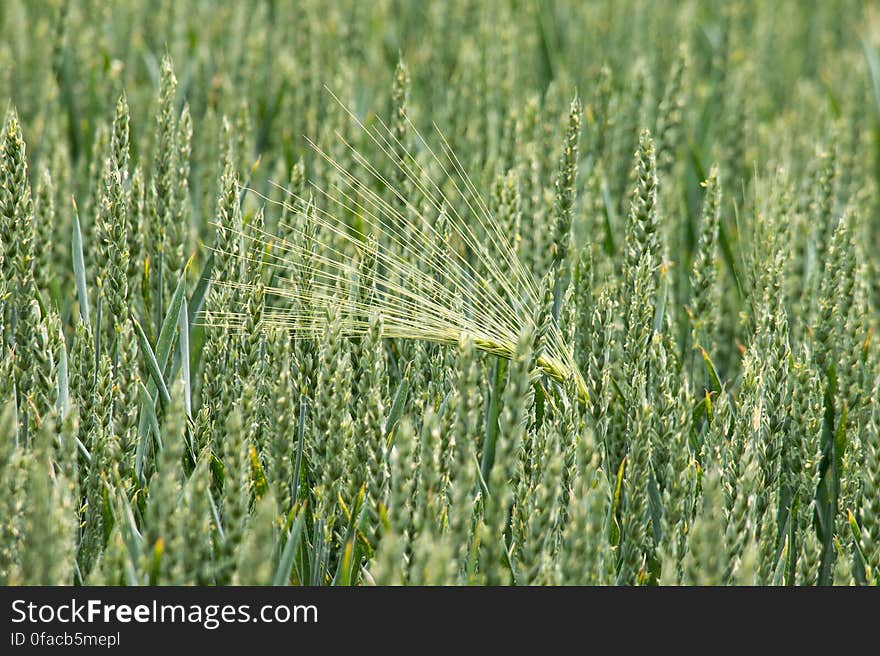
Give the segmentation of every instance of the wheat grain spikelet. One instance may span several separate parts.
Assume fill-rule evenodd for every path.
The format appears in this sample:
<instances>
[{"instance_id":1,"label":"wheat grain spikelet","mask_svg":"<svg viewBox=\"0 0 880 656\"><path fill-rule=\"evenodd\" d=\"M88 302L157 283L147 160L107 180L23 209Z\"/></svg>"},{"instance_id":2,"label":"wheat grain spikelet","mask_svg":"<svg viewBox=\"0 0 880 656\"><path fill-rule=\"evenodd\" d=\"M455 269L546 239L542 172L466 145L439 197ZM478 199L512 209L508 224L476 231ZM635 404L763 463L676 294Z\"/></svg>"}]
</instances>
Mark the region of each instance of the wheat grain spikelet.
<instances>
[{"instance_id":1,"label":"wheat grain spikelet","mask_svg":"<svg viewBox=\"0 0 880 656\"><path fill-rule=\"evenodd\" d=\"M382 337L417 340L455 346L469 338L479 350L509 359L513 356L519 335L526 329L536 330L534 315L539 303L539 285L521 261L438 127L434 126L440 145L439 155L406 117L409 129L432 162L439 168L441 180L434 180L378 117L373 126L366 125L334 95L334 99L410 187L407 193L394 187L367 158L337 132L355 165L349 170L311 140L310 145L338 176L339 183L330 191L313 185L308 198L283 189L290 202L277 201L249 189L265 201L286 208L293 221L281 223L287 238L253 227L233 230L246 245L242 257L252 261L259 252L262 265L273 269L272 283L265 286L266 307L262 315L262 326L287 329L296 338L315 338L323 333L329 315L337 316L345 336L356 336L366 332L371 314L382 315ZM581 400L587 400L586 385L574 361L571 349L554 321L545 331L536 360L536 371L562 383L574 376ZM342 245L376 259L370 293L365 296L351 293L349 282L356 278L355 262ZM245 306L203 313L205 325L239 331L246 325ZM252 284L217 279L212 284L247 291ZM443 215L450 240L443 237L429 217ZM354 229L340 217L349 212L360 218L364 231ZM382 197L373 187L386 188L393 196L392 202ZM313 198L325 198L330 209L320 208Z\"/></svg>"}]
</instances>

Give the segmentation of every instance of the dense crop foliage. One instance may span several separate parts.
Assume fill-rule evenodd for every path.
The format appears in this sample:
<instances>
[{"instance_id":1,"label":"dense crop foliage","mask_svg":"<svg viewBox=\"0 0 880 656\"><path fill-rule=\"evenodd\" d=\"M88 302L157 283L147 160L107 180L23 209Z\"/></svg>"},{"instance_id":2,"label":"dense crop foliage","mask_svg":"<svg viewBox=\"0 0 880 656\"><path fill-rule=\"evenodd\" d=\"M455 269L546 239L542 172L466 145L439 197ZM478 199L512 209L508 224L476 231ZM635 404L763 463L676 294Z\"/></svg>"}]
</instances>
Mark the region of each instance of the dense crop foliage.
<instances>
[{"instance_id":1,"label":"dense crop foliage","mask_svg":"<svg viewBox=\"0 0 880 656\"><path fill-rule=\"evenodd\" d=\"M0 584L880 584L880 352L872 335L878 320L880 258L871 246L880 239L880 11L862 2L645 2L263 0L251 2L6 0L0 4L0 96L7 98L0 149Z\"/></svg>"}]
</instances>

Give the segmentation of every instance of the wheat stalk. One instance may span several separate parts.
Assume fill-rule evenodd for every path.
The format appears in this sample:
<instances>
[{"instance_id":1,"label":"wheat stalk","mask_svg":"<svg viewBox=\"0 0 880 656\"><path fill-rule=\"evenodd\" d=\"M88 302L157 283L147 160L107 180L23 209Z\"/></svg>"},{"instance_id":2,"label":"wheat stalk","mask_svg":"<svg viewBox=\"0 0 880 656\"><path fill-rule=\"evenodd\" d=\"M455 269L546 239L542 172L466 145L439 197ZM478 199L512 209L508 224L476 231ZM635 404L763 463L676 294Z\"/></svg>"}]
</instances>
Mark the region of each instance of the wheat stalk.
<instances>
[{"instance_id":1,"label":"wheat stalk","mask_svg":"<svg viewBox=\"0 0 880 656\"><path fill-rule=\"evenodd\" d=\"M238 230L238 236L250 244L247 253L264 252L264 263L275 270L274 283L265 288L267 304L262 320L265 328L283 328L300 338L314 338L323 333L330 308L339 313L345 336L361 336L368 330L370 315L382 315L382 337L418 340L454 346L470 339L479 350L509 359L513 357L519 335L525 330L536 331L534 317L540 300L539 285L521 261L443 135L434 125L441 144L439 155L406 118L409 128L440 171L441 180L432 179L408 149L403 160L394 151L405 148L381 120L368 127L334 96L334 98L413 190L406 197L360 152L337 132L355 164L351 172L315 143L309 142L317 154L337 173L341 184L331 191L312 185L313 195L326 199L329 209L321 209L312 199L285 190L290 202L275 201L250 189L266 202L282 205L298 223L281 224L285 237L250 227ZM556 323L552 321L539 348L533 377L542 373L561 383L574 377L580 398L587 399L587 387L574 361L573 352ZM354 272L354 265L343 244L363 252L373 235L379 237L370 255L377 261L372 293L367 299L345 292ZM205 325L230 330L243 330L246 320L245 308L235 307L203 313ZM443 239L425 210L445 214L453 239ZM359 215L367 230L354 230L339 217L346 211ZM220 279L213 284L241 290L251 289L251 283ZM392 190L398 208L371 188L369 182ZM443 275L423 263L425 252L444 264ZM305 290L297 283L305 276L315 281ZM473 260L468 259L459 245L471 253ZM298 213L292 205L307 208Z\"/></svg>"}]
</instances>

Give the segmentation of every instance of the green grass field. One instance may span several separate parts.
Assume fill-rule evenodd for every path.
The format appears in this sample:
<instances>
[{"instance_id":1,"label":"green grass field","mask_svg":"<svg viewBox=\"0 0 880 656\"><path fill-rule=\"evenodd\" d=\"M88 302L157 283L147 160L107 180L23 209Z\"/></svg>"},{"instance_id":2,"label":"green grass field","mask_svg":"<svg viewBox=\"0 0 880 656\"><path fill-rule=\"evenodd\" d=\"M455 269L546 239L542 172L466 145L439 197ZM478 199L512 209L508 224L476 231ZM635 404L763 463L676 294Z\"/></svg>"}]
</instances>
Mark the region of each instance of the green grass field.
<instances>
[{"instance_id":1,"label":"green grass field","mask_svg":"<svg viewBox=\"0 0 880 656\"><path fill-rule=\"evenodd\" d=\"M0 4L0 97L5 99L0 158L0 584L221 585L879 585L880 572L880 348L873 336L880 314L880 10L869 2L460 0L453 2L270 0L237 3L205 0L6 0Z\"/></svg>"}]
</instances>

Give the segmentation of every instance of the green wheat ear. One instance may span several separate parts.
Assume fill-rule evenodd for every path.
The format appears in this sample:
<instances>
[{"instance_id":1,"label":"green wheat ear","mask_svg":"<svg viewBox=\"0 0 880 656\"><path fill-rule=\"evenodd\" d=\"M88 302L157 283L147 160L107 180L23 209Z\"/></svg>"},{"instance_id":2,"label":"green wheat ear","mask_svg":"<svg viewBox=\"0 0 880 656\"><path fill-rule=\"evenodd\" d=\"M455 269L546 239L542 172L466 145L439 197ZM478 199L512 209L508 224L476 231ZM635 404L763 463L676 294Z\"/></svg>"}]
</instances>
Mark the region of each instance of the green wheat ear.
<instances>
[{"instance_id":1,"label":"green wheat ear","mask_svg":"<svg viewBox=\"0 0 880 656\"><path fill-rule=\"evenodd\" d=\"M348 170L318 145L309 143L318 155L338 174L339 186L331 191L313 185L314 195L325 200L326 210L310 199L289 191L290 204L280 203L293 219L278 226L282 237L263 231L239 231L240 238L258 242L273 273L273 284L265 289L267 306L263 319L264 327L281 327L302 338L316 339L323 333L329 308L339 315L344 336L365 335L371 315L382 315L382 337L425 341L454 346L470 339L479 350L512 360L518 337L525 329L535 333L542 288L520 260L498 219L491 213L458 158L435 125L438 142L436 151L404 115L412 135L440 172L434 178L381 120L367 126L333 96L405 185L388 180L378 171L389 170L370 160L340 136L352 164ZM587 386L574 361L573 352L554 319L543 333L533 377L542 374L560 383L574 378L581 399L587 401ZM355 272L350 252L363 252L367 243L373 244L370 255L375 259L374 292L366 298L346 291ZM245 329L246 308L233 306L203 313L205 325L236 330ZM348 212L360 216L364 230L354 230L339 217ZM222 278L214 282L221 287L249 287L245 284ZM394 199L385 198L373 189L387 187ZM441 235L432 217L444 216ZM309 279L308 289L300 282Z\"/></svg>"}]
</instances>

